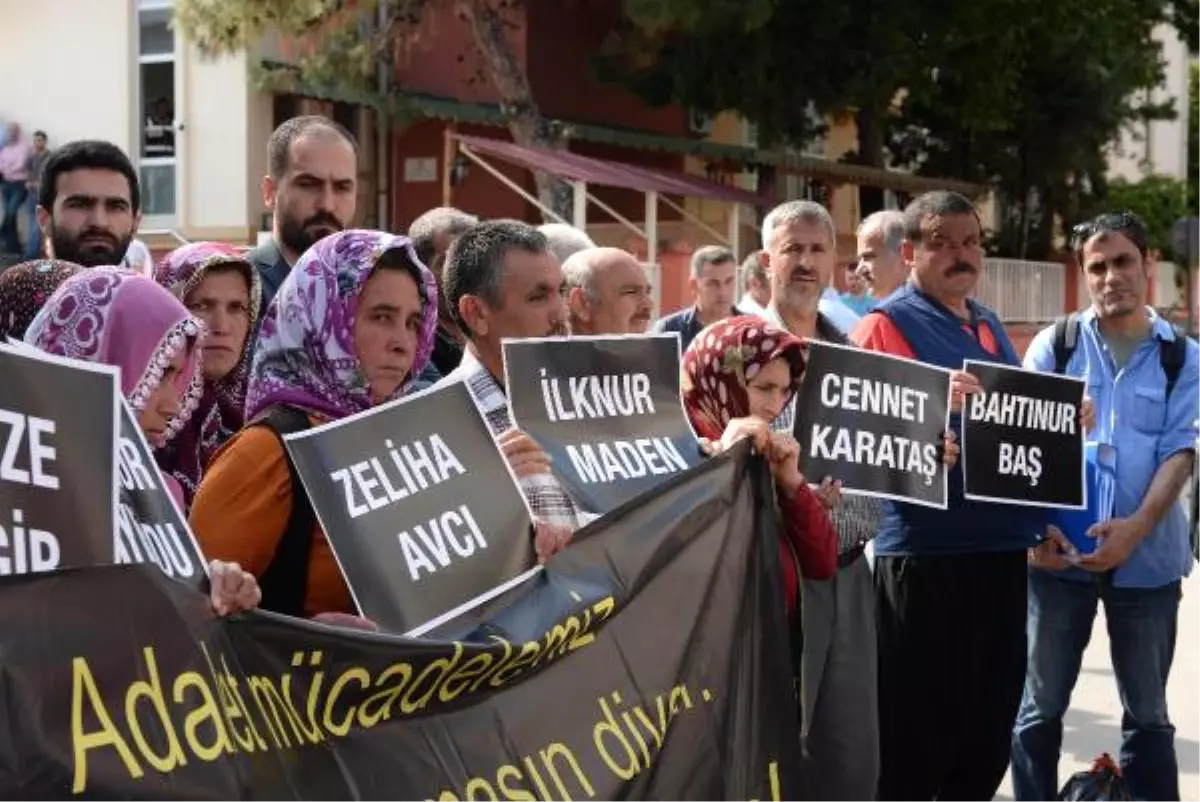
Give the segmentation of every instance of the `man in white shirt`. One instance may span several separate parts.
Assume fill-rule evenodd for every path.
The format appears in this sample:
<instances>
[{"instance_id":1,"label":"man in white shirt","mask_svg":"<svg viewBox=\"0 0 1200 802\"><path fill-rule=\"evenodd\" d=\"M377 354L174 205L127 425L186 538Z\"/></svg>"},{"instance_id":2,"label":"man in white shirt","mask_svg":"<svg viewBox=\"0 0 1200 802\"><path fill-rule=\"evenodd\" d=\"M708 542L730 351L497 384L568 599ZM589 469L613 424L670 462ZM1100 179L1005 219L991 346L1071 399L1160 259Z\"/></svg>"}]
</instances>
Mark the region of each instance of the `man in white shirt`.
<instances>
[{"instance_id":1,"label":"man in white shirt","mask_svg":"<svg viewBox=\"0 0 1200 802\"><path fill-rule=\"evenodd\" d=\"M153 257L148 247L139 239L134 239L129 246L122 261L122 266L133 271L149 277L153 277Z\"/></svg>"},{"instance_id":2,"label":"man in white shirt","mask_svg":"<svg viewBox=\"0 0 1200 802\"><path fill-rule=\"evenodd\" d=\"M744 313L763 317L766 313L766 309L771 299L771 292L770 283L763 261L763 251L757 250L746 257L740 268L743 281L744 293L736 307Z\"/></svg>"}]
</instances>

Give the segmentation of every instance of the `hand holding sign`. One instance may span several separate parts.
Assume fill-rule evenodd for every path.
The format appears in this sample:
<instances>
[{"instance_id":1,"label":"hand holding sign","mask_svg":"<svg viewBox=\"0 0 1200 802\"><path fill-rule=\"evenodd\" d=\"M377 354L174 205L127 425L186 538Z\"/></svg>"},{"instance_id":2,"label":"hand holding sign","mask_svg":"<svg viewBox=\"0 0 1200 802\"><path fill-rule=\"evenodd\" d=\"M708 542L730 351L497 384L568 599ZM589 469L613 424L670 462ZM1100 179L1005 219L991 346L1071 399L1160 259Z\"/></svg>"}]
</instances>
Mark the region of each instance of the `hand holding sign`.
<instances>
[{"instance_id":1,"label":"hand holding sign","mask_svg":"<svg viewBox=\"0 0 1200 802\"><path fill-rule=\"evenodd\" d=\"M956 463L960 454L960 450L955 433L951 430L947 430L944 434L943 441L943 462L948 470L952 469Z\"/></svg>"},{"instance_id":2,"label":"hand holding sign","mask_svg":"<svg viewBox=\"0 0 1200 802\"><path fill-rule=\"evenodd\" d=\"M566 527L552 525L540 519L534 519L534 526L535 533L534 542L534 548L540 565L547 562L556 554L569 544L573 531Z\"/></svg>"},{"instance_id":3,"label":"hand holding sign","mask_svg":"<svg viewBox=\"0 0 1200 802\"><path fill-rule=\"evenodd\" d=\"M1063 570L1078 562L1078 554L1075 548L1058 528L1052 525L1047 527L1045 538L1037 547L1028 550L1028 562L1031 566L1046 570Z\"/></svg>"},{"instance_id":4,"label":"hand holding sign","mask_svg":"<svg viewBox=\"0 0 1200 802\"><path fill-rule=\"evenodd\" d=\"M952 414L961 413L967 396L981 392L983 388L978 378L970 373L962 370L952 371L950 378L950 410Z\"/></svg>"},{"instance_id":5,"label":"hand holding sign","mask_svg":"<svg viewBox=\"0 0 1200 802\"><path fill-rule=\"evenodd\" d=\"M1125 563L1141 541L1150 531L1135 515L1127 518L1116 518L1093 525L1087 532L1088 536L1098 539L1099 545L1095 551L1080 558L1079 565L1086 570L1098 573L1104 573L1118 568Z\"/></svg>"}]
</instances>

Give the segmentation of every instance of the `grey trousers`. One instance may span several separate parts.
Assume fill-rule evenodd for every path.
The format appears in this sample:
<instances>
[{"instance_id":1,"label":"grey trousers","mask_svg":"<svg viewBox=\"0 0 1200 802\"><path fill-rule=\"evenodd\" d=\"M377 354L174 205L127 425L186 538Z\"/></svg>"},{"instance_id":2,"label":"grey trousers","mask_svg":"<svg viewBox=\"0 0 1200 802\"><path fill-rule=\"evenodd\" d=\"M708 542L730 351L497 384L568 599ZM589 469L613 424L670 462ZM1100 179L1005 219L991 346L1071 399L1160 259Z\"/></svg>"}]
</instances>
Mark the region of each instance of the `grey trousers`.
<instances>
[{"instance_id":1,"label":"grey trousers","mask_svg":"<svg viewBox=\"0 0 1200 802\"><path fill-rule=\"evenodd\" d=\"M804 800L875 800L880 769L878 704L878 668L873 577L865 554L824 582L803 581L802 621L804 634L801 679L804 714L802 729Z\"/></svg>"}]
</instances>

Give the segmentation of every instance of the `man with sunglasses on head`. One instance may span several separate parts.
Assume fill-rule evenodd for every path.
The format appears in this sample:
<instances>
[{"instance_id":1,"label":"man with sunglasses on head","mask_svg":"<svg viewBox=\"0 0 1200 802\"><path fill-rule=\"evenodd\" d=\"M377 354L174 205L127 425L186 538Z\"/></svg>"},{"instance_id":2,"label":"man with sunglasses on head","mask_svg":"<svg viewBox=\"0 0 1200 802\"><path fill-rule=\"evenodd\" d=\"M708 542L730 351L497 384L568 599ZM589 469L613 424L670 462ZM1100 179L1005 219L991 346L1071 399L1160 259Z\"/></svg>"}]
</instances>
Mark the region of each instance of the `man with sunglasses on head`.
<instances>
[{"instance_id":1,"label":"man with sunglasses on head","mask_svg":"<svg viewBox=\"0 0 1200 802\"><path fill-rule=\"evenodd\" d=\"M1047 531L1044 512L1027 506L966 501L961 463L949 475L948 509L942 510L888 500L875 544L874 576L879 663L880 778L878 796L880 800L992 799L1008 768L1011 732L1024 684L1027 553ZM933 192L918 197L905 210L901 255L911 271L909 281L863 318L850 337L861 347L912 359L953 371L951 385L952 428L961 430L960 411L966 395L981 390L977 379L961 371L964 358L1017 366L1021 363L997 315L971 299L984 266L980 219L970 200L954 192Z\"/></svg>"},{"instance_id":2,"label":"man with sunglasses on head","mask_svg":"<svg viewBox=\"0 0 1200 802\"><path fill-rule=\"evenodd\" d=\"M1179 497L1193 470L1200 379L1198 346L1146 304L1153 263L1143 222L1131 213L1105 214L1074 228L1071 245L1091 298L1091 306L1038 333L1024 359L1027 368L1085 378L1095 407L1096 426L1089 436L1113 468L1096 474L1112 486L1088 488L1113 504L1085 534L1098 540L1095 550L1069 562L1057 544L1048 544L1030 553L1027 680L1011 743L1014 792L1017 800L1055 799L1064 717L1101 600L1104 605L1114 670L1123 710L1120 764L1134 799L1178 800L1180 796L1173 727L1167 713L1166 684L1174 654L1182 579L1190 573L1192 561L1187 520Z\"/></svg>"}]
</instances>

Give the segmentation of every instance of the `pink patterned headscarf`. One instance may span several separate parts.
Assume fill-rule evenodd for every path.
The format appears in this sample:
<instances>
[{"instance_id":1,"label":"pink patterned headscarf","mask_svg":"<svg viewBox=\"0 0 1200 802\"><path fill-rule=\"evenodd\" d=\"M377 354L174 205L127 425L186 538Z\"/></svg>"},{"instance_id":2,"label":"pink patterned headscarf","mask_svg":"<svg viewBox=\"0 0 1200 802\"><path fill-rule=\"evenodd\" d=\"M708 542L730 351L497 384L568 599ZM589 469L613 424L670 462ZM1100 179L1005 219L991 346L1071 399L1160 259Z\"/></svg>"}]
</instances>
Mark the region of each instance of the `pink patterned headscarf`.
<instances>
[{"instance_id":1,"label":"pink patterned headscarf","mask_svg":"<svg viewBox=\"0 0 1200 802\"><path fill-rule=\"evenodd\" d=\"M135 413L141 412L179 352L188 354L176 381L180 396L180 412L167 425L166 438L176 435L195 409L202 387L197 345L203 333L203 325L172 295L149 278L119 267L96 267L78 272L60 285L27 330L25 341L46 352L79 360L114 365L121 369L121 391Z\"/></svg>"},{"instance_id":2,"label":"pink patterned headscarf","mask_svg":"<svg viewBox=\"0 0 1200 802\"><path fill-rule=\"evenodd\" d=\"M261 311L261 280L258 272L242 253L229 244L217 242L197 242L173 250L162 259L154 269L154 280L185 304L187 296L202 283L210 271L217 267L237 269L246 281L249 295L249 327L238 362L228 374L214 381L206 381L195 412L176 438L155 453L160 467L178 481L184 493L185 506L189 506L208 463L219 448L242 427L247 383L257 325Z\"/></svg>"},{"instance_id":3,"label":"pink patterned headscarf","mask_svg":"<svg viewBox=\"0 0 1200 802\"><path fill-rule=\"evenodd\" d=\"M371 408L368 383L354 351L353 326L360 294L382 254L399 248L407 252L424 309L414 357L407 379L392 396L398 398L427 365L433 350L437 317L437 286L433 275L418 259L409 238L372 230L347 230L323 238L304 253L284 281L264 315L254 355L247 393L246 420L251 420L273 405L288 405L337 420Z\"/></svg>"}]
</instances>

